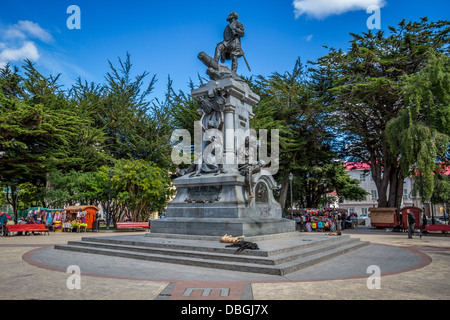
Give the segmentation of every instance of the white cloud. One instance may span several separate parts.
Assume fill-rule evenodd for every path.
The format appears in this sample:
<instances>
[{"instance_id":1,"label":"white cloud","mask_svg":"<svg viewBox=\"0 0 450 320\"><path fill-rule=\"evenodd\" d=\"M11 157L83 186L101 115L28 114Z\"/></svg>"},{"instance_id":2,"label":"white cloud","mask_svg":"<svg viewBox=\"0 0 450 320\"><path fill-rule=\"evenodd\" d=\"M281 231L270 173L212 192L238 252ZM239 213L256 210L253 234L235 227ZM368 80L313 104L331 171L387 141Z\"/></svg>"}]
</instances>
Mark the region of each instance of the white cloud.
<instances>
[{"instance_id":1,"label":"white cloud","mask_svg":"<svg viewBox=\"0 0 450 320\"><path fill-rule=\"evenodd\" d=\"M7 62L16 63L21 63L24 59L28 59L36 63L40 58L41 54L37 42L52 43L54 40L51 34L40 26L38 23L26 20L21 20L15 24L0 28L0 40L3 40L0 43L0 66L4 66Z\"/></svg>"},{"instance_id":2,"label":"white cloud","mask_svg":"<svg viewBox=\"0 0 450 320\"><path fill-rule=\"evenodd\" d=\"M30 21L19 21L15 24L5 26L0 24L0 69L4 67L7 63L18 66L22 64L24 59L28 59L37 64L37 68L44 74L50 73L52 75L61 74L61 81L65 80L66 83L70 83L79 77L92 78L92 75L75 64L71 62L72 59L60 50L57 42L49 32L44 29L37 23ZM51 44L51 48L46 48L45 44Z\"/></svg>"},{"instance_id":3,"label":"white cloud","mask_svg":"<svg viewBox=\"0 0 450 320\"><path fill-rule=\"evenodd\" d=\"M49 32L44 29L37 23L30 21L26 20L24 21L20 21L16 24L10 26L5 29L4 33L4 37L8 39L25 39L29 38L38 39L43 42L48 43L53 42L53 38Z\"/></svg>"},{"instance_id":4,"label":"white cloud","mask_svg":"<svg viewBox=\"0 0 450 320\"><path fill-rule=\"evenodd\" d=\"M306 42L310 42L312 40L313 36L313 34L310 34L304 37L304 38Z\"/></svg>"},{"instance_id":5,"label":"white cloud","mask_svg":"<svg viewBox=\"0 0 450 320\"><path fill-rule=\"evenodd\" d=\"M318 19L323 19L329 16L334 15L339 15L346 12L353 11L362 10L366 10L369 6L373 5L377 5L381 8L386 4L384 0L294 0L293 2L295 17L297 18L303 15Z\"/></svg>"},{"instance_id":6,"label":"white cloud","mask_svg":"<svg viewBox=\"0 0 450 320\"><path fill-rule=\"evenodd\" d=\"M31 41L25 41L20 48L9 48L3 49L0 53L0 64L4 64L7 62L16 62L21 61L25 59L29 59L32 61L37 61L40 56L39 51L35 43Z\"/></svg>"}]
</instances>

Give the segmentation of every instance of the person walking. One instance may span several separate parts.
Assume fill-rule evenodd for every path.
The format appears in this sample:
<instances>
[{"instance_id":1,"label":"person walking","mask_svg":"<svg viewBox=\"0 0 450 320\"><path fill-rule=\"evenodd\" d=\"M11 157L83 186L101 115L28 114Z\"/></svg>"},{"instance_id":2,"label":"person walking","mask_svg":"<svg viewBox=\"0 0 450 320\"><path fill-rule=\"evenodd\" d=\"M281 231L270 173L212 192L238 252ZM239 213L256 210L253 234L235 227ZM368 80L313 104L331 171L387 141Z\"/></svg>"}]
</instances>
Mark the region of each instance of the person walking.
<instances>
[{"instance_id":1,"label":"person walking","mask_svg":"<svg viewBox=\"0 0 450 320\"><path fill-rule=\"evenodd\" d=\"M408 226L408 238L411 239L414 232L414 229L416 220L414 215L409 208L408 210L407 208Z\"/></svg>"}]
</instances>

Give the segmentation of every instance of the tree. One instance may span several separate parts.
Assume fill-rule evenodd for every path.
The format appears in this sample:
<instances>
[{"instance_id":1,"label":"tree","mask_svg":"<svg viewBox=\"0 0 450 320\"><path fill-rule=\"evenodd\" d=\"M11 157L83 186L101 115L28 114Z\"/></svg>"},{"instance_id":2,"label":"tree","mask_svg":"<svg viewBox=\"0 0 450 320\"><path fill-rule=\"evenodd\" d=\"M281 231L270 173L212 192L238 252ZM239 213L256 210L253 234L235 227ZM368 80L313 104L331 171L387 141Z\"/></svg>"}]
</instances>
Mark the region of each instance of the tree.
<instances>
[{"instance_id":1,"label":"tree","mask_svg":"<svg viewBox=\"0 0 450 320\"><path fill-rule=\"evenodd\" d=\"M166 101L169 106L168 112L170 113L172 126L175 129L184 129L189 131L191 137L194 137L194 122L199 121L201 117L198 111L199 107L198 102L189 94L181 90L177 94L173 89L172 85L172 81L169 77L168 82L168 86L166 96ZM192 80L189 83L189 89L192 91L194 88L194 84ZM201 80L201 84L203 83Z\"/></svg>"},{"instance_id":2,"label":"tree","mask_svg":"<svg viewBox=\"0 0 450 320\"><path fill-rule=\"evenodd\" d=\"M66 173L59 171L54 171L48 174L47 180L48 179L50 186L45 195L45 199L48 205L52 207L61 207L74 205L78 204L93 205L97 206L102 200L107 199L107 184L99 172L84 172L73 169Z\"/></svg>"},{"instance_id":3,"label":"tree","mask_svg":"<svg viewBox=\"0 0 450 320\"><path fill-rule=\"evenodd\" d=\"M166 168L170 166L170 137L172 132L169 121L169 115L162 105L152 102L149 98L156 80L154 75L144 88L144 80L149 75L147 71L133 78L131 73L132 65L128 52L125 60L119 59L119 66L115 67L110 61L110 71L105 75L106 83L102 90L102 99L96 122L100 128L104 128L106 140L105 151L114 159L144 159L155 162L160 166Z\"/></svg>"},{"instance_id":4,"label":"tree","mask_svg":"<svg viewBox=\"0 0 450 320\"><path fill-rule=\"evenodd\" d=\"M154 74L146 84L149 73L146 72L133 76L131 56L128 52L125 59L118 58L118 67L108 60L110 70L105 74L105 84L99 84L84 82L79 78L70 91L68 95L75 111L83 118L83 122L74 138L74 143L84 142L78 149L74 148L71 153L72 159L80 159L73 168L85 171L96 170L103 165L110 166L118 159L143 159L157 163L161 167L167 168L171 167L170 156L170 139L172 131L172 125L167 103L151 99L151 94L157 78Z\"/></svg>"},{"instance_id":5,"label":"tree","mask_svg":"<svg viewBox=\"0 0 450 320\"><path fill-rule=\"evenodd\" d=\"M406 77L404 87L405 103L406 107L399 112L399 116L388 123L386 132L392 148L399 150L399 161L404 171L403 174L413 176L417 190L424 202L429 201L434 191L436 177L440 175L442 170L441 166L449 163L450 123L450 58L446 55L431 51L429 60L426 66L419 72Z\"/></svg>"},{"instance_id":6,"label":"tree","mask_svg":"<svg viewBox=\"0 0 450 320\"><path fill-rule=\"evenodd\" d=\"M113 169L112 184L117 202L126 206L126 208L132 212L135 221L147 221L151 213L157 211L162 211L167 204L169 199L168 197L171 193L171 180L168 172L158 167L154 163L143 160L132 160L120 159L116 161ZM108 168L102 167L101 171L104 178Z\"/></svg>"},{"instance_id":7,"label":"tree","mask_svg":"<svg viewBox=\"0 0 450 320\"><path fill-rule=\"evenodd\" d=\"M103 104L103 87L94 83L83 82L79 77L76 82L67 93L67 98L72 108L80 118L80 122L75 133L69 141L68 152L68 156L72 162L60 169L67 172L73 169L84 172L91 171L95 171L100 167L109 163L112 161L110 154L106 150L106 131L99 118Z\"/></svg>"},{"instance_id":8,"label":"tree","mask_svg":"<svg viewBox=\"0 0 450 320\"><path fill-rule=\"evenodd\" d=\"M16 198L16 191L19 184L29 182L35 185L38 179L42 179L48 171L68 161L67 152L68 141L74 133L79 122L77 115L69 108L64 95L57 85L57 78L51 77L47 78L41 75L30 61L26 61L23 67L25 71L25 77L19 76L17 67L12 70L8 64L0 71L0 180L3 185L10 186L12 193L12 199ZM13 204L16 219L17 202Z\"/></svg>"},{"instance_id":9,"label":"tree","mask_svg":"<svg viewBox=\"0 0 450 320\"><path fill-rule=\"evenodd\" d=\"M434 189L432 197L431 196L430 202L436 204L444 204L445 212L448 216L449 212L450 202L450 176L448 171L440 175L438 174L434 180ZM450 224L450 221L447 222Z\"/></svg>"},{"instance_id":10,"label":"tree","mask_svg":"<svg viewBox=\"0 0 450 320\"><path fill-rule=\"evenodd\" d=\"M359 180L350 177L345 167L340 162L329 159L328 161L319 165L311 165L305 171L299 172L295 175L294 180L295 199L297 199L297 205L302 208L318 208L327 201L322 200L330 193L336 192L337 196L340 201L347 200L360 201L365 199L367 192L359 186Z\"/></svg>"},{"instance_id":11,"label":"tree","mask_svg":"<svg viewBox=\"0 0 450 320\"><path fill-rule=\"evenodd\" d=\"M255 117L251 121L251 127L256 130L263 129L269 130L278 129L280 138L279 171L275 178L281 185L279 200L282 208L286 208L286 201L289 189L289 175L291 171L299 182L293 185L300 188L296 193L299 197L301 204L308 206L316 206L321 194L324 194L324 182L323 178L318 178L313 185L312 180L316 169L321 170L335 159L336 154L332 147L333 136L326 116L309 81L309 76L298 58L292 71L281 74L276 72L267 78L260 76L254 81L249 80L252 90L261 97L261 101L254 109Z\"/></svg>"},{"instance_id":12,"label":"tree","mask_svg":"<svg viewBox=\"0 0 450 320\"><path fill-rule=\"evenodd\" d=\"M448 52L450 22L446 21L430 22L424 17L420 22L400 22L397 28L390 27L391 34L387 37L383 31L352 34L351 47L348 51L330 49L329 54L314 62L313 76L316 89L321 97L321 102L338 121L337 129L344 136L345 154L354 161L361 161L370 165L373 178L379 194L378 207L400 207L404 176L402 165L399 161L399 152L388 143L386 132L387 123L398 116L400 111L405 108L405 100L403 90L403 76L419 72L425 65L429 57L428 53L431 48L439 52Z\"/></svg>"}]
</instances>

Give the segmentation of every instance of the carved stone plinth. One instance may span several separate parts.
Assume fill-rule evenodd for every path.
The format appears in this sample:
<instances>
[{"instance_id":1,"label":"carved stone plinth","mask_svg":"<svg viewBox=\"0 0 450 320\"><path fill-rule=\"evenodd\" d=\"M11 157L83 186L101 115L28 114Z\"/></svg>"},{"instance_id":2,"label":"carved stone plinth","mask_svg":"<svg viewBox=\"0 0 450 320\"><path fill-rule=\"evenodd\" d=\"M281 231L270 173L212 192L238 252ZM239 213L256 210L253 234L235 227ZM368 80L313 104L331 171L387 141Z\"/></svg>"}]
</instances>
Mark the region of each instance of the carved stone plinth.
<instances>
[{"instance_id":1,"label":"carved stone plinth","mask_svg":"<svg viewBox=\"0 0 450 320\"><path fill-rule=\"evenodd\" d=\"M243 143L244 134L249 134L250 125L249 121L253 116L252 107L259 102L259 96L253 93L245 82L234 77L213 80L192 92L192 96L200 101L200 105L218 114L214 119L223 119L224 142L223 167L223 172L216 171L212 173L200 170L200 165L192 172L174 180L173 184L177 190L177 196L167 207L167 221L152 220L151 233L221 236L227 234L235 236L253 236L291 232L295 232L295 221L283 219L280 204L273 198L273 191L276 187L276 183L271 175L263 169L251 175L251 179L243 174L236 157L239 146L238 139ZM204 123L205 128L211 121L211 117ZM253 197L249 194L249 185L251 185ZM208 119L205 111L200 110L206 115L205 119ZM222 127L214 124L214 128ZM219 111L225 114L219 116Z\"/></svg>"},{"instance_id":2,"label":"carved stone plinth","mask_svg":"<svg viewBox=\"0 0 450 320\"><path fill-rule=\"evenodd\" d=\"M295 231L295 225L292 220L282 219L280 206L273 197L272 192L273 185L268 176L262 177L256 185L256 198L249 198L244 179L241 175L225 174L220 176L208 175L191 178L184 176L175 180L174 183L177 189L177 197L168 205L167 214L167 220L152 220L151 233L159 233L201 235L211 235L216 236L228 234L238 236L242 235L249 236L282 233Z\"/></svg>"}]
</instances>

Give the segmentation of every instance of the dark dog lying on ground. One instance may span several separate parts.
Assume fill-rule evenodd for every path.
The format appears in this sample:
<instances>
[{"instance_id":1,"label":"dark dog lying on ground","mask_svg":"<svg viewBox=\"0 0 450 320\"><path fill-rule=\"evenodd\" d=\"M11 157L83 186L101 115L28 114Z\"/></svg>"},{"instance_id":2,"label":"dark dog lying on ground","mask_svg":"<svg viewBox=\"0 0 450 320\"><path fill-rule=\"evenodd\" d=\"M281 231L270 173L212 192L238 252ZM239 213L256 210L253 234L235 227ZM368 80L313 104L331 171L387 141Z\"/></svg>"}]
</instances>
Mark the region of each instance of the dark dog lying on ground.
<instances>
[{"instance_id":1,"label":"dark dog lying on ground","mask_svg":"<svg viewBox=\"0 0 450 320\"><path fill-rule=\"evenodd\" d=\"M234 253L239 253L246 249L255 250L259 250L258 244L246 241L239 241L225 247L239 247L237 251Z\"/></svg>"}]
</instances>

